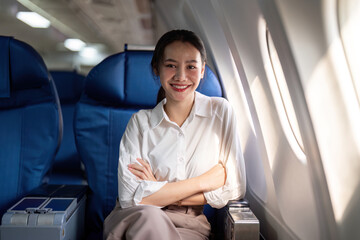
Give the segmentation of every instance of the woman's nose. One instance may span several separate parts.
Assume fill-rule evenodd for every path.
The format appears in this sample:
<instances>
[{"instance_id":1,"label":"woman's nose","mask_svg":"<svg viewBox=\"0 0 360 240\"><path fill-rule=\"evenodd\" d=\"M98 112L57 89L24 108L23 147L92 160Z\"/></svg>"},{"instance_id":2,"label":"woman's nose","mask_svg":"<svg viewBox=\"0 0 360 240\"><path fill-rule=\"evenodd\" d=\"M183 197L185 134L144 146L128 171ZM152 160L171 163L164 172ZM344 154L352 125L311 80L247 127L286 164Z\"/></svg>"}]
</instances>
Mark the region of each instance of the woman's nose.
<instances>
[{"instance_id":1,"label":"woman's nose","mask_svg":"<svg viewBox=\"0 0 360 240\"><path fill-rule=\"evenodd\" d=\"M181 68L177 68L177 70L175 74L175 80L182 81L186 80L186 77L185 70Z\"/></svg>"}]
</instances>

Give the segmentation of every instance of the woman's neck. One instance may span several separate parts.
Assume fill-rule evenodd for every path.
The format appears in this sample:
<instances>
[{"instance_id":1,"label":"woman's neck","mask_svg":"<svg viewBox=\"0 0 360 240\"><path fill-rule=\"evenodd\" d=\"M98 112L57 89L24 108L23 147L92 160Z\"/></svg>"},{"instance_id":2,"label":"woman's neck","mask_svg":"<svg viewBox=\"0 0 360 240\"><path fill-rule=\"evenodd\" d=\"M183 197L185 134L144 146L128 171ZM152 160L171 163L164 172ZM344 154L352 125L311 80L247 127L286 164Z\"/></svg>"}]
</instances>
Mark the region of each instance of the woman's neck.
<instances>
[{"instance_id":1,"label":"woman's neck","mask_svg":"<svg viewBox=\"0 0 360 240\"><path fill-rule=\"evenodd\" d=\"M170 120L176 123L180 127L181 127L189 115L193 106L194 102L195 94L194 95L191 99L187 99L183 101L179 102L173 101L167 101L165 105L164 104L164 109Z\"/></svg>"}]
</instances>

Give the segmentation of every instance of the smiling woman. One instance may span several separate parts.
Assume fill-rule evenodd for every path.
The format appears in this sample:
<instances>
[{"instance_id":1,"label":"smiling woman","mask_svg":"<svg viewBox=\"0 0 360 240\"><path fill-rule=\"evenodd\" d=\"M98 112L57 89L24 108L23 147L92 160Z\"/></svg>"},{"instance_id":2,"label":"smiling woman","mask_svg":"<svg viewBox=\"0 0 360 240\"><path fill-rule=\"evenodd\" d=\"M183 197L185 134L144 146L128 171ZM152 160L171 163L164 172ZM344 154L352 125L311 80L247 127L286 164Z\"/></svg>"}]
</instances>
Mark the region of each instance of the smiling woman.
<instances>
[{"instance_id":1,"label":"smiling woman","mask_svg":"<svg viewBox=\"0 0 360 240\"><path fill-rule=\"evenodd\" d=\"M194 92L197 88L201 78L203 78L205 67L205 62L202 62L199 51L190 43L176 41L166 47L164 53L164 59L160 66L160 70L159 73L161 84L165 92L167 102L164 108L170 119L175 122L180 126L181 126L189 114L194 100Z\"/></svg>"},{"instance_id":2,"label":"smiling woman","mask_svg":"<svg viewBox=\"0 0 360 240\"><path fill-rule=\"evenodd\" d=\"M128 124L120 144L118 176L119 196L116 207L104 221L104 238L109 239L121 239L123 235L128 239L208 239L211 230L209 222L203 213L203 205L208 204L216 208L222 208L231 200L243 197L246 189L244 164L239 140L237 135L235 115L229 103L224 98L208 97L195 91L205 71L205 50L201 40L192 32L184 30L175 30L167 33L160 39L155 49L152 61L152 66L155 73L160 79L165 98L152 110L141 110L132 116Z\"/></svg>"},{"instance_id":3,"label":"smiling woman","mask_svg":"<svg viewBox=\"0 0 360 240\"><path fill-rule=\"evenodd\" d=\"M206 59L206 51L203 42L194 34L192 32L179 30L180 31L171 31L163 35L159 40L157 44L157 51L154 52L154 56L151 63L152 67L154 71L155 75L159 76L160 68L161 66L165 65L168 67L176 68L175 60L165 56L165 48L170 45L176 42L182 43L189 48L196 51L191 53L194 54L200 53L201 64L205 65ZM192 56L192 60L190 55L185 63L189 64L188 68L193 70L194 66L192 64L199 61L196 56ZM159 103L165 96L165 92L162 86L159 91L158 96L157 102ZM204 69L202 69L202 73L201 77L202 79L204 73ZM172 49L167 48L169 52ZM168 60L167 64L164 62ZM181 86L176 89L182 88Z\"/></svg>"}]
</instances>

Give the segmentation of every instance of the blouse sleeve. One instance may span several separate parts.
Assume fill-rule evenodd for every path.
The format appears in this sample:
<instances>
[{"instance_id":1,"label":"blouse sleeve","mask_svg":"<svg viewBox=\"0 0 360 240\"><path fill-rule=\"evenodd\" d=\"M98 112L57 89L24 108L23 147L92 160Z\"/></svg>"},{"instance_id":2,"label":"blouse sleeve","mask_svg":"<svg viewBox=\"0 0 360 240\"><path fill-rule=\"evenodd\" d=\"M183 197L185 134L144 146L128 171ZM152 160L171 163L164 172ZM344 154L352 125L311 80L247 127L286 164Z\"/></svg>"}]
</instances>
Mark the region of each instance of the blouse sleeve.
<instances>
[{"instance_id":1,"label":"blouse sleeve","mask_svg":"<svg viewBox=\"0 0 360 240\"><path fill-rule=\"evenodd\" d=\"M138 163L136 159L138 158L142 158L140 150L141 148L141 142L142 137L138 125L136 118L133 115L128 124L120 143L119 155L118 176L118 187L119 203L122 208L126 208L134 206L139 205L143 198L152 194L157 191L161 188L167 183L166 181L158 182L142 180L138 180L135 175L130 172L127 166L131 163Z\"/></svg>"},{"instance_id":2,"label":"blouse sleeve","mask_svg":"<svg viewBox=\"0 0 360 240\"><path fill-rule=\"evenodd\" d=\"M208 203L213 207L217 208L221 208L225 206L229 200L241 199L240 198L244 197L246 189L246 179L245 166L239 138L237 131L236 118L231 106L227 101L223 101L223 124L222 128L223 134L221 148L221 157L224 159L220 159L223 163L225 167L226 173L226 181L224 186L216 190L204 193L204 195Z\"/></svg>"}]
</instances>

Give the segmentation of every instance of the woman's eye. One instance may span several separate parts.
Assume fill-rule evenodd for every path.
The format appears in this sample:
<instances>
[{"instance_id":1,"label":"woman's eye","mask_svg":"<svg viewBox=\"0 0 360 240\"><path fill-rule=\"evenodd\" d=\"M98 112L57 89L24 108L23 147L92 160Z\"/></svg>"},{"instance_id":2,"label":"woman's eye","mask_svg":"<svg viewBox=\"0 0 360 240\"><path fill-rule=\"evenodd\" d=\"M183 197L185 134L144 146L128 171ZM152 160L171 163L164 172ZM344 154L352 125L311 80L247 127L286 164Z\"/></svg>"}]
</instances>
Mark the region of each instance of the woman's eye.
<instances>
[{"instance_id":1,"label":"woman's eye","mask_svg":"<svg viewBox=\"0 0 360 240\"><path fill-rule=\"evenodd\" d=\"M175 68L176 66L172 64L166 64L165 66L169 68Z\"/></svg>"},{"instance_id":2,"label":"woman's eye","mask_svg":"<svg viewBox=\"0 0 360 240\"><path fill-rule=\"evenodd\" d=\"M196 69L196 67L191 65L187 67L189 68L187 69Z\"/></svg>"}]
</instances>

